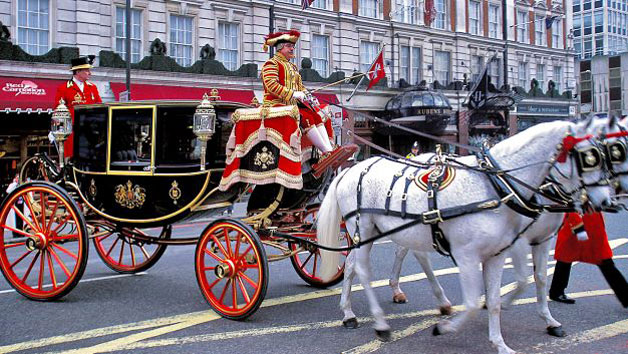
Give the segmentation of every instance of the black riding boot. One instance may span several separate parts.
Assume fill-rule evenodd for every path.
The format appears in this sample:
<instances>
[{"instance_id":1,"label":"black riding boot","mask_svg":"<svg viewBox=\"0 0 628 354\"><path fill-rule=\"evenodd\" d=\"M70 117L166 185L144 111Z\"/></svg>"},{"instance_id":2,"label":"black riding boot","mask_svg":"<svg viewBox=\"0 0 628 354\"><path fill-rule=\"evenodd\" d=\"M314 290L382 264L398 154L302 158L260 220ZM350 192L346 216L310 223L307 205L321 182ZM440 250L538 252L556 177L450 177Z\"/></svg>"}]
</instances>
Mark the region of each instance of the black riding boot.
<instances>
[{"instance_id":1,"label":"black riding boot","mask_svg":"<svg viewBox=\"0 0 628 354\"><path fill-rule=\"evenodd\" d=\"M599 267L604 277L611 288L614 292L621 303L623 307L628 307L628 284L625 279L621 273L616 267L612 259L603 260Z\"/></svg>"}]
</instances>

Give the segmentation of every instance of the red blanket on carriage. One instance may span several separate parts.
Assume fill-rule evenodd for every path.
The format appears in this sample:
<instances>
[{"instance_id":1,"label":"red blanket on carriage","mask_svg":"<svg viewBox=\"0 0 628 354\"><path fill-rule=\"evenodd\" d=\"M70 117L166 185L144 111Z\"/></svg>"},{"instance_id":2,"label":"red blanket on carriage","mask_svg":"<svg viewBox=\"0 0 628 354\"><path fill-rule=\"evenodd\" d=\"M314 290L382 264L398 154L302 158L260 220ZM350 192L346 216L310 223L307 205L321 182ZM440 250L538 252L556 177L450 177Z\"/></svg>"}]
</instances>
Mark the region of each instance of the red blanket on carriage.
<instances>
[{"instance_id":1,"label":"red blanket on carriage","mask_svg":"<svg viewBox=\"0 0 628 354\"><path fill-rule=\"evenodd\" d=\"M301 132L299 126L299 111L297 106L267 107L263 107L248 109L237 109L232 118L235 124L227 144L227 155L226 166L219 186L219 190L226 190L235 183L241 182L255 184L266 184L279 183L287 188L300 189L304 186L301 171Z\"/></svg>"}]
</instances>

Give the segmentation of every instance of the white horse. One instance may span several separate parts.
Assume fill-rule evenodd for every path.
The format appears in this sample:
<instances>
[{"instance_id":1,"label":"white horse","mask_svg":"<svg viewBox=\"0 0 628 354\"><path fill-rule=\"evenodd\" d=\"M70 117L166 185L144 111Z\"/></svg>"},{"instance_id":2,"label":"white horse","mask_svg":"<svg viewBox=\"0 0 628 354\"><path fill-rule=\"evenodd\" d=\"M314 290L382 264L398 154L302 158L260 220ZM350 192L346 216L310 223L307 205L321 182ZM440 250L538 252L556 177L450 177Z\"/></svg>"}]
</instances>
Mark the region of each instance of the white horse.
<instances>
[{"instance_id":1,"label":"white horse","mask_svg":"<svg viewBox=\"0 0 628 354\"><path fill-rule=\"evenodd\" d=\"M499 290L505 255L501 251L507 248L531 221L502 204L497 209L487 210L450 219L441 223L441 227L451 247L451 253L460 268L460 279L466 311L456 316L450 321L441 321L434 330L435 335L457 331L469 318L476 314L479 308L478 300L481 292L480 263L484 263L484 273L487 284L487 303L489 311L489 339L500 353L515 353L505 343L501 334L499 320L500 305ZM533 187L539 187L553 168L559 173L555 177L567 191L574 193L585 184L594 184L605 178L605 171L598 169L580 174L570 153L565 163L553 163L564 137L571 131L578 136L583 134L587 128L568 122L559 121L537 125L498 144L489 151L502 169L515 169L509 174ZM356 190L361 187L361 207L366 208L382 208L393 175L404 167L403 163L375 158L371 158L349 169L333 181L323 202L318 220L317 236L322 245L336 247L339 241L330 236L338 234L338 226L343 216L357 209ZM456 179L445 189L438 193L438 201L440 209L499 198L484 173L472 170L458 169ZM370 286L370 273L369 254L373 243L367 243L356 250L356 266L355 271L364 287L375 321L376 332L382 340L390 339L390 328ZM397 232L390 236L392 241L413 250L432 251L432 237L429 225L419 224ZM409 221L393 216L362 213L359 220L359 237L364 241L377 236L376 229L384 232L404 225ZM418 214L426 211L426 194L412 187L407 195L409 213ZM338 270L339 259L337 253L322 251L321 278L326 279ZM588 190L589 199L596 207L609 202L610 193L607 187L593 187ZM394 189L391 209L399 210L402 198L402 187L399 183ZM352 216L346 222L349 233L355 236L357 230L356 217ZM471 155L457 159L462 163L471 166L478 166L477 159ZM355 321L355 316L350 309L345 308L345 321ZM532 192L524 188L519 194L526 200L532 196ZM589 139L577 143L576 147L591 145Z\"/></svg>"}]
</instances>

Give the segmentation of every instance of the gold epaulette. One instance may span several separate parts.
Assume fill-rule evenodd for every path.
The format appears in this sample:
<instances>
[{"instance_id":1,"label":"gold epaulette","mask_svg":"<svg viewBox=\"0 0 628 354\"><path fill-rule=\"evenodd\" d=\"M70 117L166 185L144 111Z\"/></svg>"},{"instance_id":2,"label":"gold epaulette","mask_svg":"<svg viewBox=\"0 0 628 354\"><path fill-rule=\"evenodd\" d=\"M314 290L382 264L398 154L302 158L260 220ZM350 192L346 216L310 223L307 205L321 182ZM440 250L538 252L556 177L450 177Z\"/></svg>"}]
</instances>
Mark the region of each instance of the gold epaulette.
<instances>
[{"instance_id":1,"label":"gold epaulette","mask_svg":"<svg viewBox=\"0 0 628 354\"><path fill-rule=\"evenodd\" d=\"M242 120L252 120L269 119L288 116L296 120L300 119L299 118L299 111L297 105L289 105L285 106L272 107L264 106L256 108L237 109L232 116L232 121L236 123Z\"/></svg>"}]
</instances>

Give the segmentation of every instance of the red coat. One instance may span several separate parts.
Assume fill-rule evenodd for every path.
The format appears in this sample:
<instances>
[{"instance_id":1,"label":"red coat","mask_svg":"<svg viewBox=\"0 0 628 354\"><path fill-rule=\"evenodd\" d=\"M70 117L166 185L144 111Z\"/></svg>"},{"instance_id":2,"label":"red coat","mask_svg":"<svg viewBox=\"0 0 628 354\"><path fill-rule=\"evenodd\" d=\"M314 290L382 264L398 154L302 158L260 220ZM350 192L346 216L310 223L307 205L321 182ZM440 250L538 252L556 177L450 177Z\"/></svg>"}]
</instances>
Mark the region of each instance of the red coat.
<instances>
[{"instance_id":1,"label":"red coat","mask_svg":"<svg viewBox=\"0 0 628 354\"><path fill-rule=\"evenodd\" d=\"M56 95L54 107L56 107L62 97L70 112L74 125L74 106L78 104L88 104L101 103L102 101L97 88L96 85L88 81L85 82L84 91L81 91L72 79L58 87ZM65 157L71 157L73 154L73 134L69 136L64 145L64 153Z\"/></svg>"},{"instance_id":2,"label":"red coat","mask_svg":"<svg viewBox=\"0 0 628 354\"><path fill-rule=\"evenodd\" d=\"M568 263L577 262L582 262L600 265L602 260L611 259L613 254L608 241L603 217L600 212L581 215L577 213L566 213L563 224L559 230L556 245L554 258L558 261ZM576 236L574 231L583 225L588 237L587 241L579 241Z\"/></svg>"}]
</instances>

